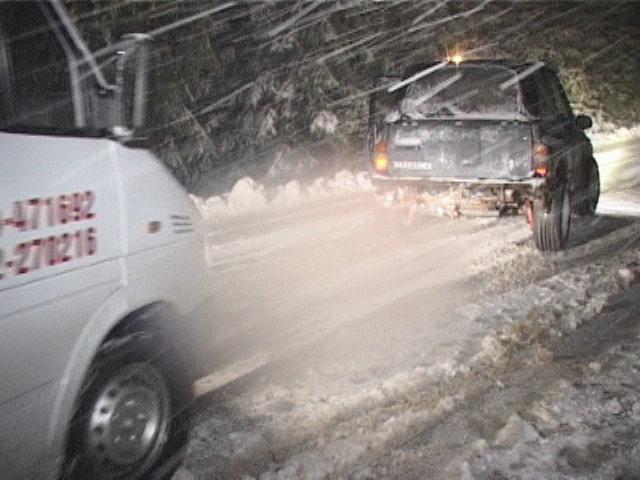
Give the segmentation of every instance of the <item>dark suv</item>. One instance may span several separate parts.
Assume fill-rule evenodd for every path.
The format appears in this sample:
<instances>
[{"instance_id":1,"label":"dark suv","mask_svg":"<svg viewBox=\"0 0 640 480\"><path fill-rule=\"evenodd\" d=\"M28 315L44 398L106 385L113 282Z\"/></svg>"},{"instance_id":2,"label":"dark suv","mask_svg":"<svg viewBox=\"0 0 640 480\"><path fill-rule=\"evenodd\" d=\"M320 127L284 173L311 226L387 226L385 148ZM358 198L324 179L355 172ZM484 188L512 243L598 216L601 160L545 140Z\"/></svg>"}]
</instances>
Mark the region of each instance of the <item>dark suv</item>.
<instances>
[{"instance_id":1,"label":"dark suv","mask_svg":"<svg viewBox=\"0 0 640 480\"><path fill-rule=\"evenodd\" d=\"M499 214L516 211L524 212L533 232L535 244L539 249L557 251L566 247L569 232L571 212L581 215L594 215L598 201L600 186L599 173L590 141L583 132L592 126L591 118L583 115L574 116L565 92L554 70L542 63L501 60L475 60L456 64L448 62L412 67L401 78L384 78L371 96L369 123L370 172L376 189L376 218L403 224L412 223L418 207L427 206L452 215L471 212Z\"/></svg>"}]
</instances>

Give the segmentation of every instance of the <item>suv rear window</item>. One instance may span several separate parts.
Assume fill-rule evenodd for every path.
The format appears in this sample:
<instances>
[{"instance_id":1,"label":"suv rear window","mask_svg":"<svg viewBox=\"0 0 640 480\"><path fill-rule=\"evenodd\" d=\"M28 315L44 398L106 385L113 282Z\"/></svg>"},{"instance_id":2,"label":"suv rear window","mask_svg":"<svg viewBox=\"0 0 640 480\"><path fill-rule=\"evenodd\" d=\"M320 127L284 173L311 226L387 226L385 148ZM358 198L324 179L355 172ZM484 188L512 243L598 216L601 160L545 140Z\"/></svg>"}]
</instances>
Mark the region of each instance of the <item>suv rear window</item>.
<instances>
[{"instance_id":1,"label":"suv rear window","mask_svg":"<svg viewBox=\"0 0 640 480\"><path fill-rule=\"evenodd\" d=\"M402 105L403 113L413 117L454 116L480 116L513 115L518 113L518 83L512 81L514 74L509 70L496 66L467 65L461 66L448 65L416 81L410 85Z\"/></svg>"}]
</instances>

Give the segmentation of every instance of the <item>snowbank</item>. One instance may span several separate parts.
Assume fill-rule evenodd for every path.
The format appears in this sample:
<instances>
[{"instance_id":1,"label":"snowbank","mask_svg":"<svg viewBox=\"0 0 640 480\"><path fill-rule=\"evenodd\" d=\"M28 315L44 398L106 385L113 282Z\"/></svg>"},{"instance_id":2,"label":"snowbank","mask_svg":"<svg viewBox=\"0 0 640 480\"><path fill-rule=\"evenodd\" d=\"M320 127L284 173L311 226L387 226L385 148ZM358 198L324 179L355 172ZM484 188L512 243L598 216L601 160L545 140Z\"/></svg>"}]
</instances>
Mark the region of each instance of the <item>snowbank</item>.
<instances>
[{"instance_id":1,"label":"snowbank","mask_svg":"<svg viewBox=\"0 0 640 480\"><path fill-rule=\"evenodd\" d=\"M640 140L640 125L630 128L619 128L612 131L596 130L589 131L588 135L591 140L596 151L608 145L636 139L636 140Z\"/></svg>"},{"instance_id":2,"label":"snowbank","mask_svg":"<svg viewBox=\"0 0 640 480\"><path fill-rule=\"evenodd\" d=\"M205 220L213 220L217 218L236 216L258 211L268 208L292 206L300 203L357 191L368 191L372 189L371 181L367 172L359 172L355 173L345 170L341 170L332 178L318 178L309 185L304 185L300 182L295 180L278 187L272 198L267 195L265 187L247 176L240 179L233 187L229 193L221 196L213 196L206 199L192 195L193 200Z\"/></svg>"}]
</instances>

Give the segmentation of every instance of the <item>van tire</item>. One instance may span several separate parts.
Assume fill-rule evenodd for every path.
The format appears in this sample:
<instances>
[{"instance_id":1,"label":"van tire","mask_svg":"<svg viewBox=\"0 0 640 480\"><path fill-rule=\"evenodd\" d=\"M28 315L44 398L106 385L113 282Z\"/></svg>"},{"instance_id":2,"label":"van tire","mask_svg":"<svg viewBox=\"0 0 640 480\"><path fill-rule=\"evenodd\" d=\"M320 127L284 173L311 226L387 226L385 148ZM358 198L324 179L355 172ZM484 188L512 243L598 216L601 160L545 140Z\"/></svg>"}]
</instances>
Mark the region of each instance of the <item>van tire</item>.
<instances>
[{"instance_id":1,"label":"van tire","mask_svg":"<svg viewBox=\"0 0 640 480\"><path fill-rule=\"evenodd\" d=\"M534 202L534 221L533 230L534 242L537 248L542 251L561 251L566 247L568 239L570 227L571 209L569 194L569 190L566 182L560 182L551 193L550 198L550 204L547 210L541 202Z\"/></svg>"},{"instance_id":2,"label":"van tire","mask_svg":"<svg viewBox=\"0 0 640 480\"><path fill-rule=\"evenodd\" d=\"M85 380L70 429L64 478L134 479L147 478L160 467L164 469L163 478L178 468L181 458L172 466L162 465L163 460L173 457L186 443L189 430L188 415L177 411L176 405L182 405L192 385L180 385L180 377L172 373L168 359L151 334L144 332L136 332L124 338L116 338L105 342L95 359Z\"/></svg>"}]
</instances>

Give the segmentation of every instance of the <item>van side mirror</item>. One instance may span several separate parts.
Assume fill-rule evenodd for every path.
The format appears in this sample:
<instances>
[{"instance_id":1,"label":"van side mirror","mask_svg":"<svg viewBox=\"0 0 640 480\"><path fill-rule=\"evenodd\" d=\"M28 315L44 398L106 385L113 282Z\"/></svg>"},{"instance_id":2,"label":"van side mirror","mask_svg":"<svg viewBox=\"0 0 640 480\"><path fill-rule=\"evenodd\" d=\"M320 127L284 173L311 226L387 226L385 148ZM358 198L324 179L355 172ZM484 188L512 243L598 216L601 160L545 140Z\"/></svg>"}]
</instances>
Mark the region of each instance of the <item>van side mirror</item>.
<instances>
[{"instance_id":1,"label":"van side mirror","mask_svg":"<svg viewBox=\"0 0 640 480\"><path fill-rule=\"evenodd\" d=\"M125 140L131 138L137 129L143 126L145 122L147 87L148 73L147 69L148 57L148 44L151 38L142 34L132 34L124 37L122 42L118 47L118 56L116 62L115 95L115 123L112 132L118 137Z\"/></svg>"},{"instance_id":2,"label":"van side mirror","mask_svg":"<svg viewBox=\"0 0 640 480\"><path fill-rule=\"evenodd\" d=\"M591 117L581 114L576 117L576 126L582 130L586 130L592 127L593 123Z\"/></svg>"}]
</instances>

